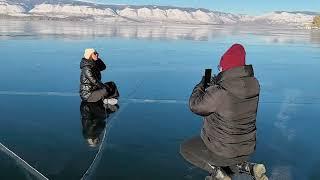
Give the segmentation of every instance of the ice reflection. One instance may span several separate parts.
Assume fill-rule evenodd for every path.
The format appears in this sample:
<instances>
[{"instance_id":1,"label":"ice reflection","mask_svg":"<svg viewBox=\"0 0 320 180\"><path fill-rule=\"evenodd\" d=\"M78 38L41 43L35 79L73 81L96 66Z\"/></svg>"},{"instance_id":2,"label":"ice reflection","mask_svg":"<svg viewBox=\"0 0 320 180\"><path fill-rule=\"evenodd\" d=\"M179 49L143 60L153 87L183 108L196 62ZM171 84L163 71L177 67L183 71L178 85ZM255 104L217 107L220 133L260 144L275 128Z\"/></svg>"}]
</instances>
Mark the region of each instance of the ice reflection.
<instances>
[{"instance_id":1,"label":"ice reflection","mask_svg":"<svg viewBox=\"0 0 320 180\"><path fill-rule=\"evenodd\" d=\"M320 30L313 30L315 31L311 31L310 34L310 42L318 44L320 44Z\"/></svg>"},{"instance_id":2,"label":"ice reflection","mask_svg":"<svg viewBox=\"0 0 320 180\"><path fill-rule=\"evenodd\" d=\"M278 114L277 115L277 121L274 122L275 127L279 128L287 137L289 141L294 140L292 139L296 136L295 131L294 129L288 127L288 126L290 123L291 116L294 116L296 112L298 107L297 106L299 105L292 103L295 102L296 97L300 96L301 92L298 90L286 90L285 93L285 98L284 103L281 104L281 107Z\"/></svg>"},{"instance_id":3,"label":"ice reflection","mask_svg":"<svg viewBox=\"0 0 320 180\"><path fill-rule=\"evenodd\" d=\"M90 147L96 147L100 144L102 139L101 137L104 130L106 126L106 121L105 121L110 115L111 114L115 112L119 109L119 105L106 105L101 101L99 101L95 103L82 102L80 106L81 118L81 123L83 128L82 131L83 136L86 141Z\"/></svg>"},{"instance_id":4,"label":"ice reflection","mask_svg":"<svg viewBox=\"0 0 320 180\"><path fill-rule=\"evenodd\" d=\"M84 138L89 146L89 147L94 148L99 147L98 151L89 167L83 175L81 179L85 180L90 178L95 170L100 161L106 140L109 129L110 125L109 126L110 115L114 113L119 110L119 105L113 105L105 104L101 101L90 103L82 101L80 105L82 132Z\"/></svg>"},{"instance_id":5,"label":"ice reflection","mask_svg":"<svg viewBox=\"0 0 320 180\"><path fill-rule=\"evenodd\" d=\"M72 39L77 39L99 37L115 37L135 39L148 39L187 40L206 41L217 38L227 38L240 35L244 36L248 35L252 35L265 42L270 43L283 43L310 42L320 44L320 31L314 31L284 27L256 26L247 26L227 25L223 26L219 25L212 26L202 25L195 26L189 25L151 24L99 24L94 24L94 22L69 22L47 21L36 21L32 22L28 21L1 20L0 21L0 38L10 38L20 36L47 37L47 36Z\"/></svg>"}]
</instances>

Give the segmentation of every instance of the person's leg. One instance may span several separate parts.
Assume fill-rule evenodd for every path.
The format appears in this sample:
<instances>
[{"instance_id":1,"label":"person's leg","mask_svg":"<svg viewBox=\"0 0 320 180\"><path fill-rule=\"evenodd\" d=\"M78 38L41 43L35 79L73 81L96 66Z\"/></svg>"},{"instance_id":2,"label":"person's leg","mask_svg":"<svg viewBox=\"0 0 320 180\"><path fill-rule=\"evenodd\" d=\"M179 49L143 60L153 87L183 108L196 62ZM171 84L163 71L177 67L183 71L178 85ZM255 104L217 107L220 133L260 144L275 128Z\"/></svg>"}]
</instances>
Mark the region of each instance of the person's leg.
<instances>
[{"instance_id":1,"label":"person's leg","mask_svg":"<svg viewBox=\"0 0 320 180\"><path fill-rule=\"evenodd\" d=\"M181 144L180 149L180 153L184 158L186 160L195 166L200 168L210 173L210 176L206 176L206 180L214 179L221 180L230 180L230 178L223 170L223 169L211 163L212 161L213 155L212 157L212 152L208 150L208 149L203 142L200 136L198 136L190 139Z\"/></svg>"},{"instance_id":2,"label":"person's leg","mask_svg":"<svg viewBox=\"0 0 320 180\"><path fill-rule=\"evenodd\" d=\"M180 145L180 153L183 157L186 160L190 163L197 167L202 169L210 173L212 169L209 165L208 161L206 159L208 151L208 150L204 145L200 136L199 136L189 139Z\"/></svg>"},{"instance_id":3,"label":"person's leg","mask_svg":"<svg viewBox=\"0 0 320 180\"><path fill-rule=\"evenodd\" d=\"M87 102L96 102L103 99L107 96L107 92L105 88L97 90L93 92L92 92L90 96L88 97Z\"/></svg>"},{"instance_id":4,"label":"person's leg","mask_svg":"<svg viewBox=\"0 0 320 180\"><path fill-rule=\"evenodd\" d=\"M227 175L234 177L232 178L243 176L245 175L241 174L246 170L242 170L244 163L237 164L239 162L246 162L242 159L248 159L246 158L240 158L228 159L220 157L216 155L208 149L202 140L200 136L198 136L190 139L181 144L180 149L180 153L187 161L195 166L200 168L210 173L211 174L215 174L217 171L217 169L222 171L224 175L229 174ZM253 165L251 171L253 173L248 173L256 178L256 180L267 180L267 177L263 174L265 173L265 169L259 165L253 169ZM226 178L217 178L213 176L210 176L205 179L211 180L212 179L228 179ZM237 162L235 165L234 162ZM249 179L251 178L246 178Z\"/></svg>"},{"instance_id":5,"label":"person's leg","mask_svg":"<svg viewBox=\"0 0 320 180\"><path fill-rule=\"evenodd\" d=\"M109 82L104 83L105 86L107 90L108 94L108 98L117 98L119 97L119 93L116 85L114 82L111 81Z\"/></svg>"}]
</instances>

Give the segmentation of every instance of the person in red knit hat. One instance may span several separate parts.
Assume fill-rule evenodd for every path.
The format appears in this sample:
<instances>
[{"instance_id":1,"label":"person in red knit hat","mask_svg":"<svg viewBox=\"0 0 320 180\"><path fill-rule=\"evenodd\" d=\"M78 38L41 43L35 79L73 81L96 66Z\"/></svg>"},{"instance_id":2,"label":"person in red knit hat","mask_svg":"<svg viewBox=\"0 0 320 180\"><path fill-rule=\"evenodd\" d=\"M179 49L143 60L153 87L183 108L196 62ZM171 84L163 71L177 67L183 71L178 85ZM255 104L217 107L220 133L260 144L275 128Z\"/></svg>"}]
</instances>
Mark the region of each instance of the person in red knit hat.
<instances>
[{"instance_id":1,"label":"person in red knit hat","mask_svg":"<svg viewBox=\"0 0 320 180\"><path fill-rule=\"evenodd\" d=\"M237 67L243 66L245 65L245 61L246 53L244 47L240 44L234 44L229 48L221 58L219 66L221 69L218 70L223 71L224 71Z\"/></svg>"},{"instance_id":2,"label":"person in red knit hat","mask_svg":"<svg viewBox=\"0 0 320 180\"><path fill-rule=\"evenodd\" d=\"M265 174L266 170L263 164L256 164L247 162L251 154L255 151L256 143L256 119L258 107L260 88L258 80L254 77L254 73L252 65L246 65L246 52L244 47L240 44L234 44L227 50L221 58L218 68L220 72L211 82L205 85L204 78L195 87L189 99L189 106L192 112L203 117L204 121L201 131L201 135L190 139L183 143L180 148L180 152L185 159L191 163L207 171L212 174L205 179L221 179L225 180L230 179L228 171L236 174L243 173L254 177L255 179L264 180L268 179Z\"/></svg>"}]
</instances>

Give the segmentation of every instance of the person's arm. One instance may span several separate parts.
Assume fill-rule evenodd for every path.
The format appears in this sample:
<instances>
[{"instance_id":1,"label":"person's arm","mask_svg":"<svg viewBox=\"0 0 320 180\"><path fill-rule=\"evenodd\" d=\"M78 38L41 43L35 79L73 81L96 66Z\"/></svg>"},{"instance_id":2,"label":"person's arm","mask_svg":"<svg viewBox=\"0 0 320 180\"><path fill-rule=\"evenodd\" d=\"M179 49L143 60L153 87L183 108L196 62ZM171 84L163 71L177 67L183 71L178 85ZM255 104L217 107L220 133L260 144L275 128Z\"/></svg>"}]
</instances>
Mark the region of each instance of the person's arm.
<instances>
[{"instance_id":1,"label":"person's arm","mask_svg":"<svg viewBox=\"0 0 320 180\"><path fill-rule=\"evenodd\" d=\"M96 65L100 71L102 71L106 69L106 66L104 62L99 58L96 62L95 60Z\"/></svg>"},{"instance_id":2,"label":"person's arm","mask_svg":"<svg viewBox=\"0 0 320 180\"><path fill-rule=\"evenodd\" d=\"M205 90L204 85L204 81L201 81L194 89L190 97L189 102L189 106L191 111L196 114L202 116L207 116L216 111L216 110L220 103L219 96L221 96L223 90L217 87L217 85L213 85L209 87Z\"/></svg>"},{"instance_id":3,"label":"person's arm","mask_svg":"<svg viewBox=\"0 0 320 180\"><path fill-rule=\"evenodd\" d=\"M104 88L104 84L96 78L93 74L91 69L89 68L84 68L83 70L86 77L91 83L100 88Z\"/></svg>"}]
</instances>

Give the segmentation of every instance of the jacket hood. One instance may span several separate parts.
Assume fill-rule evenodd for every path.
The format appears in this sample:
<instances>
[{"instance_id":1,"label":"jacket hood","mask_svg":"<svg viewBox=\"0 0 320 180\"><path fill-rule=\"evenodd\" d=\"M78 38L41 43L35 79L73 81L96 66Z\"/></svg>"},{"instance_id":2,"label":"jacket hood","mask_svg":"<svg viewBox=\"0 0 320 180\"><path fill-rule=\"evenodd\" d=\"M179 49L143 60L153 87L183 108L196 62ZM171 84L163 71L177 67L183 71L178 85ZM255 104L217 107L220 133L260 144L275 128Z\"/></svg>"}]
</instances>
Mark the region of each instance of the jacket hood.
<instances>
[{"instance_id":1,"label":"jacket hood","mask_svg":"<svg viewBox=\"0 0 320 180\"><path fill-rule=\"evenodd\" d=\"M252 66L253 65L244 65L246 66L242 66L230 69L231 70L224 71L219 74L217 78L218 84L220 84L222 88L223 88L230 93L241 99L250 98L259 95L260 89L260 88L259 84L257 80L254 76L254 72Z\"/></svg>"},{"instance_id":2,"label":"jacket hood","mask_svg":"<svg viewBox=\"0 0 320 180\"><path fill-rule=\"evenodd\" d=\"M80 69L84 68L86 66L90 66L90 67L94 66L94 61L88 60L84 58L83 57L80 63Z\"/></svg>"}]
</instances>

